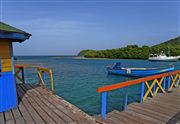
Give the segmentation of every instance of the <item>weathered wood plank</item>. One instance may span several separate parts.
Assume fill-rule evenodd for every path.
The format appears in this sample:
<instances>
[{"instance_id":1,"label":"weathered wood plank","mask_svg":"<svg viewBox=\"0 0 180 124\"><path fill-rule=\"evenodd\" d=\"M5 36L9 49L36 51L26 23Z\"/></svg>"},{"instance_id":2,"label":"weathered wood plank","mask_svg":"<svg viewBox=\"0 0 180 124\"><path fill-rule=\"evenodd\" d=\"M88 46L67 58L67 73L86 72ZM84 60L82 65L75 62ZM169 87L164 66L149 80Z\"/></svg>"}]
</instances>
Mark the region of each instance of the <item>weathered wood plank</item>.
<instances>
[{"instance_id":1,"label":"weathered wood plank","mask_svg":"<svg viewBox=\"0 0 180 124\"><path fill-rule=\"evenodd\" d=\"M129 124L139 123L144 124L156 124L163 123L174 124L179 122L180 120L180 88L175 88L171 93L163 94L159 94L151 99L152 100L148 100L141 104L139 103L131 103L126 111L118 112L120 111L114 111L107 114L107 119L104 121L98 116L96 117L97 119L102 121L108 124L115 124L119 121L122 121ZM115 122L112 121L115 120Z\"/></svg>"},{"instance_id":2,"label":"weathered wood plank","mask_svg":"<svg viewBox=\"0 0 180 124\"><path fill-rule=\"evenodd\" d=\"M44 91L45 92L42 88L42 90L43 92L39 92L37 89L38 89L37 87L36 91L37 92L40 94L42 93L43 97L44 98L41 97L42 100L50 105L51 109L61 118L67 123L72 123L73 121L73 119L72 119L62 111L66 108L62 107L60 107L62 106L58 104L54 104L53 99L49 99L51 96L52 98L52 94L50 97L50 95L46 93L47 94L43 93ZM41 87L40 88L41 90Z\"/></svg>"},{"instance_id":3,"label":"weathered wood plank","mask_svg":"<svg viewBox=\"0 0 180 124\"><path fill-rule=\"evenodd\" d=\"M141 106L145 106L144 107L152 110L156 112L161 113L165 115L170 116L170 117L174 115L176 112L170 110L170 107L168 110L162 106L156 106L149 103L148 104L144 104Z\"/></svg>"},{"instance_id":4,"label":"weathered wood plank","mask_svg":"<svg viewBox=\"0 0 180 124\"><path fill-rule=\"evenodd\" d=\"M87 123L85 122L91 123L95 123L94 119L92 120L88 120L85 116L87 115L83 115L82 112L78 111L77 112L75 107L74 109L72 104L68 104L64 102L65 100L61 98L56 96L49 93L49 95L44 95L44 96L48 102L49 101L52 104L58 108L58 110L60 110L74 121L77 121L79 123ZM47 91L41 88L39 86L36 90L41 94L45 94L46 93L43 93ZM49 96L50 94L50 98Z\"/></svg>"},{"instance_id":5,"label":"weathered wood plank","mask_svg":"<svg viewBox=\"0 0 180 124\"><path fill-rule=\"evenodd\" d=\"M105 123L118 124L129 124L125 122L124 123L123 119L121 119L115 116L110 117L112 118L107 118L107 121L106 119Z\"/></svg>"},{"instance_id":6,"label":"weathered wood plank","mask_svg":"<svg viewBox=\"0 0 180 124\"><path fill-rule=\"evenodd\" d=\"M162 121L155 119L149 116L144 115L144 114L137 113L134 111L130 111L128 110L123 113L126 114L133 120L135 120L140 123L143 124L145 123L148 124L162 123Z\"/></svg>"},{"instance_id":7,"label":"weathered wood plank","mask_svg":"<svg viewBox=\"0 0 180 124\"><path fill-rule=\"evenodd\" d=\"M45 101L45 99L43 97L39 96L38 92L35 91L37 90L31 90L31 93L28 93L39 105L53 120L57 123L65 123L67 122L63 121L64 120L60 118L62 117L59 117L53 110L57 108L53 108L52 110L51 106L53 106L47 101ZM26 89L27 91L30 87L26 85L23 85ZM35 96L37 97L32 97Z\"/></svg>"},{"instance_id":8,"label":"weathered wood plank","mask_svg":"<svg viewBox=\"0 0 180 124\"><path fill-rule=\"evenodd\" d=\"M4 113L2 111L0 114L0 124L5 124Z\"/></svg>"},{"instance_id":9,"label":"weathered wood plank","mask_svg":"<svg viewBox=\"0 0 180 124\"><path fill-rule=\"evenodd\" d=\"M165 100L165 101L161 99L160 101L156 100L152 100L151 103L156 104L160 104L161 105L162 104L170 107L176 109L176 108L180 109L180 106L177 104L169 103L168 100Z\"/></svg>"},{"instance_id":10,"label":"weathered wood plank","mask_svg":"<svg viewBox=\"0 0 180 124\"><path fill-rule=\"evenodd\" d=\"M15 124L15 121L11 110L9 110L5 112L5 120L6 124Z\"/></svg>"},{"instance_id":11,"label":"weathered wood plank","mask_svg":"<svg viewBox=\"0 0 180 124\"><path fill-rule=\"evenodd\" d=\"M170 119L170 117L160 113L156 112L151 109L148 109L144 107L134 104L128 106L128 110L133 111L137 113L139 113L150 117L158 120L162 120L163 121L164 119L164 123L165 122Z\"/></svg>"},{"instance_id":12,"label":"weathered wood plank","mask_svg":"<svg viewBox=\"0 0 180 124\"><path fill-rule=\"evenodd\" d=\"M21 115L18 108L13 108L12 110L12 114L13 113L16 124L25 124L25 120L24 119Z\"/></svg>"},{"instance_id":13,"label":"weathered wood plank","mask_svg":"<svg viewBox=\"0 0 180 124\"><path fill-rule=\"evenodd\" d=\"M26 108L23 104L23 102L20 102L18 106L19 110L22 115L23 119L24 119L26 124L35 124L35 122L32 117L28 110Z\"/></svg>"},{"instance_id":14,"label":"weathered wood plank","mask_svg":"<svg viewBox=\"0 0 180 124\"><path fill-rule=\"evenodd\" d=\"M82 114L80 110L78 111L77 112L77 108L73 108L71 104L67 104L63 98L57 96L52 94L48 91L39 86L32 86L28 84L17 84L17 90L18 104L17 108L12 109L9 111L2 113L0 113L0 124L96 124L95 119L85 114ZM87 119L86 115L87 116L91 118L92 119Z\"/></svg>"},{"instance_id":15,"label":"weathered wood plank","mask_svg":"<svg viewBox=\"0 0 180 124\"><path fill-rule=\"evenodd\" d=\"M21 88L19 85L17 85L18 95L22 100L22 101L24 105L31 115L33 119L36 123L42 123L42 124L46 122L37 114L37 113L27 99L27 95L25 93Z\"/></svg>"},{"instance_id":16,"label":"weathered wood plank","mask_svg":"<svg viewBox=\"0 0 180 124\"><path fill-rule=\"evenodd\" d=\"M40 107L36 101L36 100L29 96L31 95L28 95L28 92L30 91L26 91L23 87L23 85L19 86L23 89L21 90L25 90L23 91L26 92L28 101L30 102L32 106L35 110L37 113L42 119L43 120L47 123L55 124L54 120L51 119L44 110ZM36 97L35 95L34 98Z\"/></svg>"},{"instance_id":17,"label":"weathered wood plank","mask_svg":"<svg viewBox=\"0 0 180 124\"><path fill-rule=\"evenodd\" d=\"M45 96L47 99L48 100L53 104L60 110L74 121L77 121L78 123L82 123L86 124L88 121L89 120L85 119L85 116L81 115L77 112L73 111L73 108L72 107L67 105L68 104L65 105L63 101L59 99L54 98L56 97L50 97L52 98L48 97ZM77 114L74 114L75 113Z\"/></svg>"},{"instance_id":18,"label":"weathered wood plank","mask_svg":"<svg viewBox=\"0 0 180 124\"><path fill-rule=\"evenodd\" d=\"M113 111L111 117L108 119L112 119L110 118L114 117L118 118L118 120L124 123L128 123L126 124L130 123L139 124L139 122L135 120L133 120L129 117L128 116L128 115L121 112Z\"/></svg>"}]
</instances>

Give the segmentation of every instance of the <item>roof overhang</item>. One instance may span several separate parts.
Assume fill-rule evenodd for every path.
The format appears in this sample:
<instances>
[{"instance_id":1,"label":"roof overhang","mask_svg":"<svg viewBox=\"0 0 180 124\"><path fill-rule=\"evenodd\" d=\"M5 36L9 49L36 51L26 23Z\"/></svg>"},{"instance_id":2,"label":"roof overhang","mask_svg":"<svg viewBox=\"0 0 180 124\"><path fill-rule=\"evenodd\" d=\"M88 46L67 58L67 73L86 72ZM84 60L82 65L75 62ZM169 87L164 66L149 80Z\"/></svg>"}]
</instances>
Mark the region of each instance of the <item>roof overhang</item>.
<instances>
[{"instance_id":1,"label":"roof overhang","mask_svg":"<svg viewBox=\"0 0 180 124\"><path fill-rule=\"evenodd\" d=\"M10 32L12 33L9 32L1 32L0 30L0 39L9 39L13 42L22 42L30 38L31 34L15 33Z\"/></svg>"}]
</instances>

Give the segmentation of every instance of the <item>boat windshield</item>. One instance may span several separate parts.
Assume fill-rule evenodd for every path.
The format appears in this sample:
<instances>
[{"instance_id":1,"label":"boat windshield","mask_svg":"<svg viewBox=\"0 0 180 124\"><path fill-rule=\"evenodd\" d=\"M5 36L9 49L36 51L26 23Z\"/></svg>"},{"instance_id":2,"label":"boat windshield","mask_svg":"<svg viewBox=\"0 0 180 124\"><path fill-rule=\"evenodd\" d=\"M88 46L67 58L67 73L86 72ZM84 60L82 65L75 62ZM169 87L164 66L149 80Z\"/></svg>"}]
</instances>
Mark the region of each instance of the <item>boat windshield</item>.
<instances>
[{"instance_id":1,"label":"boat windshield","mask_svg":"<svg viewBox=\"0 0 180 124\"><path fill-rule=\"evenodd\" d=\"M113 69L121 69L121 62L119 62L115 63L115 65L113 67Z\"/></svg>"}]
</instances>

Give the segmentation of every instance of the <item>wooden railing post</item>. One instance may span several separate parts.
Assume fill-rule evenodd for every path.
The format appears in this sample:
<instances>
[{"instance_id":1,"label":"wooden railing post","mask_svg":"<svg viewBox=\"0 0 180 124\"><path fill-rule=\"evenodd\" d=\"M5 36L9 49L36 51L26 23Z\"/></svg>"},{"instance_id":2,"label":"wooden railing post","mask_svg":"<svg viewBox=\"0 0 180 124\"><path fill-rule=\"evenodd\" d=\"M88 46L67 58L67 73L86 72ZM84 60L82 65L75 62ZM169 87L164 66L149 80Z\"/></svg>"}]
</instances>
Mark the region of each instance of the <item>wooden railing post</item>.
<instances>
[{"instance_id":1,"label":"wooden railing post","mask_svg":"<svg viewBox=\"0 0 180 124\"><path fill-rule=\"evenodd\" d=\"M50 77L51 89L52 93L54 93L54 83L52 70L50 68L49 73Z\"/></svg>"},{"instance_id":2,"label":"wooden railing post","mask_svg":"<svg viewBox=\"0 0 180 124\"><path fill-rule=\"evenodd\" d=\"M144 90L145 86L144 82L142 82L141 85L141 89L140 102L141 104L143 102L144 92L145 88Z\"/></svg>"},{"instance_id":3,"label":"wooden railing post","mask_svg":"<svg viewBox=\"0 0 180 124\"><path fill-rule=\"evenodd\" d=\"M155 93L156 89L156 84L154 84L153 89L153 93Z\"/></svg>"},{"instance_id":4,"label":"wooden railing post","mask_svg":"<svg viewBox=\"0 0 180 124\"><path fill-rule=\"evenodd\" d=\"M168 79L168 85L167 90L169 90L171 83L171 76L169 74Z\"/></svg>"},{"instance_id":5,"label":"wooden railing post","mask_svg":"<svg viewBox=\"0 0 180 124\"><path fill-rule=\"evenodd\" d=\"M164 77L163 85L163 89L166 90L166 77Z\"/></svg>"},{"instance_id":6,"label":"wooden railing post","mask_svg":"<svg viewBox=\"0 0 180 124\"><path fill-rule=\"evenodd\" d=\"M178 73L178 77L179 77L177 82L177 86L179 86L180 82L180 73Z\"/></svg>"},{"instance_id":7,"label":"wooden railing post","mask_svg":"<svg viewBox=\"0 0 180 124\"><path fill-rule=\"evenodd\" d=\"M46 78L45 73L46 72L42 71L42 78L44 82Z\"/></svg>"},{"instance_id":8,"label":"wooden railing post","mask_svg":"<svg viewBox=\"0 0 180 124\"><path fill-rule=\"evenodd\" d=\"M43 88L47 87L45 86L45 82L46 76L44 71L40 71L42 72L41 75L42 73L42 77L43 83L42 81L43 87Z\"/></svg>"},{"instance_id":9,"label":"wooden railing post","mask_svg":"<svg viewBox=\"0 0 180 124\"><path fill-rule=\"evenodd\" d=\"M24 67L23 66L21 71L22 77L22 83L25 83L24 71Z\"/></svg>"},{"instance_id":10,"label":"wooden railing post","mask_svg":"<svg viewBox=\"0 0 180 124\"><path fill-rule=\"evenodd\" d=\"M125 88L125 93L124 106L124 110L128 109L127 108L128 100L128 87Z\"/></svg>"},{"instance_id":11,"label":"wooden railing post","mask_svg":"<svg viewBox=\"0 0 180 124\"><path fill-rule=\"evenodd\" d=\"M101 99L102 104L101 109L101 114L103 119L106 119L106 115L107 103L107 92L103 92L101 93L101 97L102 101Z\"/></svg>"}]
</instances>

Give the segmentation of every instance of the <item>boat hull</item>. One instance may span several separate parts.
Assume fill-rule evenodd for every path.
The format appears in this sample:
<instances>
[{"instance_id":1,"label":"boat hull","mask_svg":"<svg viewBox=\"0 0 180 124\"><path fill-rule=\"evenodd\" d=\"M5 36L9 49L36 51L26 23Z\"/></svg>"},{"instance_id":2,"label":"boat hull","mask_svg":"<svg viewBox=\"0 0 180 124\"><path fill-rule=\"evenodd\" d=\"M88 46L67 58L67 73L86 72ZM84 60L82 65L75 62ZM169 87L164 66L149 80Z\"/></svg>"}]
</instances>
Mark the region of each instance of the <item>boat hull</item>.
<instances>
[{"instance_id":1,"label":"boat hull","mask_svg":"<svg viewBox=\"0 0 180 124\"><path fill-rule=\"evenodd\" d=\"M179 60L179 56L177 57L149 57L149 61L158 61L171 62L175 62Z\"/></svg>"},{"instance_id":2,"label":"boat hull","mask_svg":"<svg viewBox=\"0 0 180 124\"><path fill-rule=\"evenodd\" d=\"M157 61L170 62L177 62L178 61L178 57L177 59L149 59L149 61Z\"/></svg>"},{"instance_id":3,"label":"boat hull","mask_svg":"<svg viewBox=\"0 0 180 124\"><path fill-rule=\"evenodd\" d=\"M170 72L174 70L174 67L169 67L167 68L153 69L145 69L147 70L138 69L140 70L136 69L130 69L132 70L124 69L117 69L107 68L108 73L111 74L119 75L130 76L143 77L153 75L159 74L167 72Z\"/></svg>"}]
</instances>

